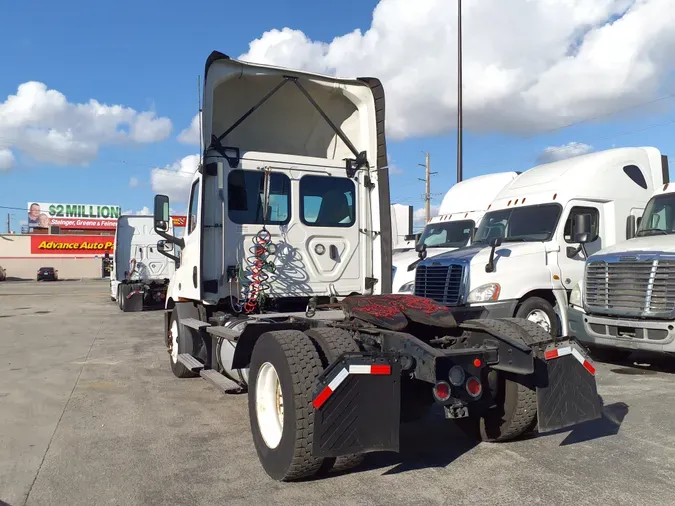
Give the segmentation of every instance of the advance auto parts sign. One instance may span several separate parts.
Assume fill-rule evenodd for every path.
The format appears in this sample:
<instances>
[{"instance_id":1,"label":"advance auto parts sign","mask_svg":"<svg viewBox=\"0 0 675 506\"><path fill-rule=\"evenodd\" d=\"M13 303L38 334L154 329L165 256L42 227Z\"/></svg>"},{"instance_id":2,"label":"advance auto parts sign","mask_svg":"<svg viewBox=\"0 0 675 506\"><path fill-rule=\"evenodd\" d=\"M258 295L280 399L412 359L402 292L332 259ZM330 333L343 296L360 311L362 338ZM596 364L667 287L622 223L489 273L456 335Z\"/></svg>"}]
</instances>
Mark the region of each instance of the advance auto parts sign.
<instances>
[{"instance_id":1,"label":"advance auto parts sign","mask_svg":"<svg viewBox=\"0 0 675 506\"><path fill-rule=\"evenodd\" d=\"M76 229L115 230L117 221L121 213L120 207L111 205L73 204L43 203L29 202L27 206L28 212L28 227L33 228L48 228L52 226L57 226L63 229Z\"/></svg>"},{"instance_id":2,"label":"advance auto parts sign","mask_svg":"<svg viewBox=\"0 0 675 506\"><path fill-rule=\"evenodd\" d=\"M114 242L114 236L74 236L52 235L31 235L31 254L64 254L76 256L91 255L101 255L113 252Z\"/></svg>"}]
</instances>

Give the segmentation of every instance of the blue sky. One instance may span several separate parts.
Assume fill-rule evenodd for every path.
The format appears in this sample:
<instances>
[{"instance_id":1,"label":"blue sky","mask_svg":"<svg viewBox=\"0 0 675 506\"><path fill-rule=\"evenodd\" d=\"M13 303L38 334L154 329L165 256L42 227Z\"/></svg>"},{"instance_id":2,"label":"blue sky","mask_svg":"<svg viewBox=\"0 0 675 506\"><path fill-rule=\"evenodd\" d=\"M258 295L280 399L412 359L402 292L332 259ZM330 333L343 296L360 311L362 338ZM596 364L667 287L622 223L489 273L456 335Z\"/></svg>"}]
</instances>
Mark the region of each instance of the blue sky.
<instances>
[{"instance_id":1,"label":"blue sky","mask_svg":"<svg viewBox=\"0 0 675 506\"><path fill-rule=\"evenodd\" d=\"M302 31L310 40L327 42L358 29L365 33L371 27L376 0L345 0L341 2L288 1L228 2L134 2L123 0L110 4L70 0L66 4L40 1L3 2L0 11L3 28L0 32L0 104L16 92L20 84L35 80L64 95L69 103L83 104L92 99L106 105L118 104L172 120L171 135L158 142L100 143L97 155L84 166L49 163L50 152L47 147L38 161L29 152L10 143L14 159L13 168L0 172L0 206L24 208L27 201L117 204L127 211L152 206L151 168L169 166L199 149L177 141L177 135L189 125L196 112L196 78L203 73L204 60L213 49L235 57L248 51L250 42L269 30L287 27ZM638 105L675 92L671 67L647 80L633 82L627 77L625 102L618 92L596 99L603 107L598 109L571 98L560 107L570 107L569 121L555 112L550 123L524 132L516 113L502 117L480 106L471 92L485 87L487 80L470 80L482 70L465 71L465 92L474 106L466 112L466 123L482 133L464 132L464 177L506 170L524 170L534 165L545 149L574 142L587 144L596 150L615 146L652 145L675 157L673 134L675 117L672 108L675 98L664 99L649 106ZM436 204L455 181L455 152L454 111L448 107L443 118L432 117L446 128L429 133L422 127L410 127L409 134L388 139L389 161L398 169L391 177L392 201L422 207L423 175L424 150L430 152L433 172L432 187ZM398 0L383 0L379 25L395 24L388 16L403 8ZM512 55L490 55L499 48L478 54L475 60L465 60L465 69L475 61L477 66L483 57L505 62ZM606 12L593 22L599 27L611 24L624 13ZM577 122L600 114L602 121L592 121L546 133L549 126ZM2 223L11 212L15 231L25 214L0 208ZM0 116L0 148L13 135ZM634 58L655 62L652 45ZM454 97L456 81L450 78L439 86ZM441 65L454 68L454 53L449 50ZM408 3L430 9L439 2L422 0ZM607 114L637 104L628 114ZM490 131L490 113L500 126ZM411 61L401 54L400 69ZM405 106L400 103L394 110L405 114ZM415 93L430 94L424 85ZM621 88L623 82L617 79L610 84ZM130 188L130 179L135 178L138 184ZM416 38L414 43L433 43ZM515 121L512 136L509 121ZM468 52L478 50L474 42Z\"/></svg>"}]
</instances>

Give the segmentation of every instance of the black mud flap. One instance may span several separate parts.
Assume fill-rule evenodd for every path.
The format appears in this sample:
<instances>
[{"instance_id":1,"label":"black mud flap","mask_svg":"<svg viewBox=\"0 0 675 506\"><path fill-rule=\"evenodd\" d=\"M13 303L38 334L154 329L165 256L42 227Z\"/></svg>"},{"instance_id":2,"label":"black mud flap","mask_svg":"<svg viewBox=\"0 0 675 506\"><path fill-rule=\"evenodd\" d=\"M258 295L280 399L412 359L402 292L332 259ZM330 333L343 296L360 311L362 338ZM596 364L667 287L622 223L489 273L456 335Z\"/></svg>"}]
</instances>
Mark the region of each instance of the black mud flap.
<instances>
[{"instance_id":1,"label":"black mud flap","mask_svg":"<svg viewBox=\"0 0 675 506\"><path fill-rule=\"evenodd\" d=\"M315 411L314 426L313 455L317 457L337 457L350 454L377 451L399 451L400 399L401 379L400 364L396 358L382 354L365 355L352 353L343 355L326 369L319 379L318 386L312 397Z\"/></svg>"},{"instance_id":2,"label":"black mud flap","mask_svg":"<svg viewBox=\"0 0 675 506\"><path fill-rule=\"evenodd\" d=\"M543 433L566 428L588 421L600 418L602 414L602 403L597 391L595 367L581 346L570 340L558 342L556 346L550 345L536 362L538 431Z\"/></svg>"}]
</instances>

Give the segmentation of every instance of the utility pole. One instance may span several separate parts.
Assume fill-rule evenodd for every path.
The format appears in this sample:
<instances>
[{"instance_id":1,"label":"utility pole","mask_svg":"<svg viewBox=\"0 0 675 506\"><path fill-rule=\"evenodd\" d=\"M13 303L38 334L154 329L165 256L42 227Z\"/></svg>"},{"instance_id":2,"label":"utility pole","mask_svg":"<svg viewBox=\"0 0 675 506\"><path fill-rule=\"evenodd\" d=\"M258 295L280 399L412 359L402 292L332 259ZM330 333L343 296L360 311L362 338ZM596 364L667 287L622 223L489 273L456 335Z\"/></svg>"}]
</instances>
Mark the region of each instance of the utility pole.
<instances>
[{"instance_id":1,"label":"utility pole","mask_svg":"<svg viewBox=\"0 0 675 506\"><path fill-rule=\"evenodd\" d=\"M419 164L417 165L425 167L425 179L419 178L418 179L425 182L425 193L424 197L425 201L425 224L430 220L430 202L431 198L430 185L430 176L438 173L434 172L435 173L430 172L430 156L427 151L425 154L425 164Z\"/></svg>"},{"instance_id":2,"label":"utility pole","mask_svg":"<svg viewBox=\"0 0 675 506\"><path fill-rule=\"evenodd\" d=\"M458 99L457 122L457 182L461 182L463 178L463 161L462 146L463 142L462 135L463 124L462 85L462 7L461 0L457 0L458 4Z\"/></svg>"},{"instance_id":3,"label":"utility pole","mask_svg":"<svg viewBox=\"0 0 675 506\"><path fill-rule=\"evenodd\" d=\"M11 222L10 213L8 213L7 218L7 233L10 234L11 234Z\"/></svg>"}]
</instances>

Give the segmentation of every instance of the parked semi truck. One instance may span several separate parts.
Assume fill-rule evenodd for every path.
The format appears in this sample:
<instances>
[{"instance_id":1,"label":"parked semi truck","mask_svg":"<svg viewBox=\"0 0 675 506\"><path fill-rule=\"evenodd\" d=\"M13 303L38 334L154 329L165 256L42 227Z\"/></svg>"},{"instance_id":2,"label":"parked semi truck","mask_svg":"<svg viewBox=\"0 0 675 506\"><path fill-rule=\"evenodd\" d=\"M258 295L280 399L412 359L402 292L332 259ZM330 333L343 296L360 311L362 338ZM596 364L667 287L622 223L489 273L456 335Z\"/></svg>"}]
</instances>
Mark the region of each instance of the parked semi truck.
<instances>
[{"instance_id":1,"label":"parked semi truck","mask_svg":"<svg viewBox=\"0 0 675 506\"><path fill-rule=\"evenodd\" d=\"M216 51L206 61L203 95L203 159L192 179L188 197L188 221L184 237L176 238L169 231L169 197L155 195L154 220L157 233L181 249L181 262L170 282L165 307L164 339L173 373L177 378L203 377L226 393L247 392L250 424L254 445L263 468L275 480L295 480L359 465L367 452L399 449L399 423L424 415L435 402L471 436L486 441L506 441L536 429L547 432L601 416L592 363L576 340L557 341L533 323L516 319L476 321L469 310L453 312L427 298L391 294L391 236L383 87L376 78L341 78L234 60Z\"/></svg>"},{"instance_id":2,"label":"parked semi truck","mask_svg":"<svg viewBox=\"0 0 675 506\"><path fill-rule=\"evenodd\" d=\"M478 176L464 180L453 185L445 195L439 207L438 215L434 217L426 224L416 245L420 247L422 251L415 250L393 254L394 273L393 288L394 293L414 293L415 269L421 258L430 258L471 244L474 233L482 218L489 208L492 201L507 184L517 177L518 172L503 172Z\"/></svg>"},{"instance_id":3,"label":"parked semi truck","mask_svg":"<svg viewBox=\"0 0 675 506\"><path fill-rule=\"evenodd\" d=\"M500 192L483 218L471 246L421 261L417 268L414 293L452 307L469 308L482 305L485 317L513 317L524 318L537 323L555 336L568 336L567 308L570 292L582 277L586 257L635 234L636 219L641 215L654 190L669 181L667 159L654 147L619 148L596 152L534 167L522 173Z\"/></svg>"},{"instance_id":4,"label":"parked semi truck","mask_svg":"<svg viewBox=\"0 0 675 506\"><path fill-rule=\"evenodd\" d=\"M603 249L587 258L583 279L573 289L570 297L569 316L570 331L588 346L595 357L609 361L626 359L633 351L639 350L667 354L675 354L675 239L675 187L667 183L652 198L647 205L635 237Z\"/></svg>"},{"instance_id":5,"label":"parked semi truck","mask_svg":"<svg viewBox=\"0 0 675 506\"><path fill-rule=\"evenodd\" d=\"M158 242L163 239L154 231L154 218L150 215L123 215L118 218L114 243L114 255L110 277L110 289L111 299L116 302L121 310L125 312L142 311L144 307L164 306L169 281L175 272L175 260L160 252ZM161 243L166 252L172 251L173 245ZM169 232L173 231L172 225L169 221Z\"/></svg>"}]
</instances>

